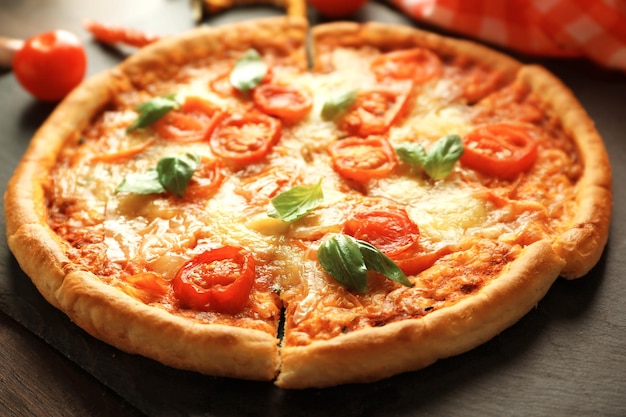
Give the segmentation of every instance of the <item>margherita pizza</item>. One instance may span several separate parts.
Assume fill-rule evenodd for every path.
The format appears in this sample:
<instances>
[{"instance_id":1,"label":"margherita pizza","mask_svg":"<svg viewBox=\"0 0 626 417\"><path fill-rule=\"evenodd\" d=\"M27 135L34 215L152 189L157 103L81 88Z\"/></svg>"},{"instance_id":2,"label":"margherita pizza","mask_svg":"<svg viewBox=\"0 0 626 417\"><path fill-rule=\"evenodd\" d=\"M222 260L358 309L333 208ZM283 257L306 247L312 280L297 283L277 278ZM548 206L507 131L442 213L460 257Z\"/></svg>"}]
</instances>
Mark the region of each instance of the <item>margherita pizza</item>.
<instances>
[{"instance_id":1,"label":"margherita pizza","mask_svg":"<svg viewBox=\"0 0 626 417\"><path fill-rule=\"evenodd\" d=\"M46 299L92 335L124 351L143 355L170 366L218 376L271 381L284 388L322 387L355 382L369 382L417 369L477 347L513 324L535 306L559 276L569 279L585 275L598 261L607 241L612 201L611 171L603 143L586 113L568 89L543 68L526 65L480 45L393 24L336 22L310 28L311 50L307 51L308 24L304 19L292 16L248 21L215 28L204 27L148 45L115 68L87 80L66 98L37 132L4 195L8 242L20 265Z\"/></svg>"}]
</instances>

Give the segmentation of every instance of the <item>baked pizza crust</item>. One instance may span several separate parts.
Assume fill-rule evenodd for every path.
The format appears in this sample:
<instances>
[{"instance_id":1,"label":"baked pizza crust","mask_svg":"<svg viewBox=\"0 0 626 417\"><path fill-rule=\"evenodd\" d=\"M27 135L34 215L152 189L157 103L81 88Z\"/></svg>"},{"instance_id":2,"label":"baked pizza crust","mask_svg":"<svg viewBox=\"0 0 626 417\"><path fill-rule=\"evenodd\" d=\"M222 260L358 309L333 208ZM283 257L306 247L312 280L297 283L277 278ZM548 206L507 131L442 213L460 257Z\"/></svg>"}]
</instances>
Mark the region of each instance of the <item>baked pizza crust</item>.
<instances>
[{"instance_id":1,"label":"baked pizza crust","mask_svg":"<svg viewBox=\"0 0 626 417\"><path fill-rule=\"evenodd\" d=\"M594 124L569 88L547 70L537 65L523 65L518 61L506 55L474 42L449 38L414 28L373 22L364 24L352 22L338 22L312 27L314 58L322 51L314 51L321 46L336 45L349 46L372 45L384 50L421 46L436 51L442 57L462 57L473 60L472 64L483 66L501 75L503 84L518 81L530 88L559 119L565 131L575 141L584 166L583 176L578 182L576 191L578 210L570 229L557 239L554 245L555 250L567 262L560 274L567 279L582 277L597 263L607 242L612 208L612 175L610 163L602 139L595 128ZM314 59L316 63L322 62Z\"/></svg>"},{"instance_id":2,"label":"baked pizza crust","mask_svg":"<svg viewBox=\"0 0 626 417\"><path fill-rule=\"evenodd\" d=\"M324 47L370 45L385 51L407 48L422 47L436 51L441 57L451 59L463 58L471 59L473 65L483 66L498 74L502 77L502 83L507 83L513 81L522 66L520 62L506 55L484 46L473 42L459 39L448 38L434 33L407 26L393 25L375 22L362 23L350 22L335 22L311 27L313 60L315 65L319 65L322 60L314 59L322 53Z\"/></svg>"},{"instance_id":3,"label":"baked pizza crust","mask_svg":"<svg viewBox=\"0 0 626 417\"><path fill-rule=\"evenodd\" d=\"M226 52L245 51L250 48L287 55L292 63L299 63L303 70L309 66L304 45L306 41L308 24L305 19L298 17L276 17L246 21L220 27L211 27L207 26L199 27L174 37L165 38L155 44L149 45L129 57L116 67L115 71L120 73L134 84L149 84L151 79L160 80L167 76L167 68L175 68L186 63L215 55L219 56Z\"/></svg>"},{"instance_id":4,"label":"baked pizza crust","mask_svg":"<svg viewBox=\"0 0 626 417\"><path fill-rule=\"evenodd\" d=\"M278 341L275 336L257 330L196 323L148 306L101 282L92 274L75 269L65 254L66 243L62 242L48 226L43 186L62 146L68 141L77 141L80 133L97 113L113 98L114 87L120 83L135 83L140 74L162 75L160 71L173 63L179 64L223 50L229 46L296 48L291 52L301 55L303 66L306 62L302 46L307 23L301 19L272 18L216 28L200 28L175 39L168 39L141 50L115 69L102 73L87 80L58 105L47 121L36 133L8 186L5 198L5 212L8 244L22 268L48 302L63 311L78 325L97 338L127 352L141 354L173 367L216 375L258 380L272 380L278 371ZM277 41L277 32L286 37L286 45Z\"/></svg>"},{"instance_id":5,"label":"baked pizza crust","mask_svg":"<svg viewBox=\"0 0 626 417\"><path fill-rule=\"evenodd\" d=\"M143 304L115 288L103 283L88 273L78 271L68 274L55 294L59 306L78 325L92 335L129 353L139 354L176 368L190 370L212 375L258 380L272 380L278 371L278 340L270 334L258 330L241 328L217 324L205 324L171 314L162 309Z\"/></svg>"},{"instance_id":6,"label":"baked pizza crust","mask_svg":"<svg viewBox=\"0 0 626 417\"><path fill-rule=\"evenodd\" d=\"M598 262L608 241L612 204L612 172L608 156L601 138L592 121L570 90L558 79L542 67L532 65L522 68L518 77L520 81L532 88L559 118L565 131L570 135L575 142L584 167L583 174L576 186L576 201L578 209L575 216L571 221L571 228L558 237L554 243L554 249L566 262L560 276L569 279L579 278L588 273Z\"/></svg>"},{"instance_id":7,"label":"baked pizza crust","mask_svg":"<svg viewBox=\"0 0 626 417\"><path fill-rule=\"evenodd\" d=\"M236 47L278 48L296 55L299 62L306 66L304 43L307 27L303 19L290 17L265 19L217 28L201 28L180 36L163 40L140 51L114 69L90 78L64 100L36 134L8 187L5 202L8 243L20 265L49 303L63 311L78 325L94 336L122 350L152 358L167 365L214 375L264 380L276 379L276 384L285 388L323 387L345 383L374 381L399 373L422 368L439 359L462 353L485 342L516 322L536 305L559 275L572 279L584 275L598 262L607 241L611 210L611 170L602 141L584 110L565 86L541 67L522 65L516 60L474 43L446 38L412 28L374 23L364 25L346 22L328 24L313 28L314 50L333 44L356 45L370 44L386 50L423 45L451 58L463 56L500 74L503 83L520 80L543 98L560 118L564 128L575 140L585 168L576 190L578 210L570 228L553 242L539 241L525 248L519 258L508 266L501 275L475 294L455 304L422 317L357 331L326 341L318 341L306 346L279 348L277 337L264 332L221 325L208 325L172 315L161 309L146 305L120 291L101 282L91 274L74 268L64 253L65 247L48 226L42 185L66 140L77 140L77 135L113 96L112 85L146 79L146 72L158 78L162 69Z\"/></svg>"},{"instance_id":8,"label":"baked pizza crust","mask_svg":"<svg viewBox=\"0 0 626 417\"><path fill-rule=\"evenodd\" d=\"M282 368L276 383L283 388L303 388L307 386L328 386L351 382L368 382L410 370L421 369L440 359L463 353L487 341L515 323L532 309L541 300L558 277L577 278L586 274L598 261L607 242L612 203L610 163L601 139L588 116L568 88L546 70L537 66L524 66L509 57L471 42L452 40L409 28L376 24L335 23L313 28L314 44L373 45L383 48L424 46L443 55L469 57L501 73L508 82L519 81L531 88L559 118L565 130L575 140L585 168L576 190L577 211L570 228L553 242L539 241L529 246L500 276L474 295L455 304L420 318L389 324L381 328L364 329L326 341L318 341L306 346L283 347L281 351Z\"/></svg>"},{"instance_id":9,"label":"baked pizza crust","mask_svg":"<svg viewBox=\"0 0 626 417\"><path fill-rule=\"evenodd\" d=\"M365 329L337 337L331 340L314 342L308 346L283 347L281 351L282 366L276 384L284 388L324 387L351 382L370 382L403 372L424 368L438 360L465 352L487 341L516 322L533 308L546 293L557 277L563 265L563 261L551 248L549 243L541 241L527 247L519 259L510 264L502 275L471 297L466 298L454 305L431 313L421 318L392 323L382 327Z\"/></svg>"},{"instance_id":10,"label":"baked pizza crust","mask_svg":"<svg viewBox=\"0 0 626 417\"><path fill-rule=\"evenodd\" d=\"M297 17L306 17L306 0L198 0L196 1L201 2L208 13L217 13L236 6L257 5L270 5L284 8L288 16Z\"/></svg>"},{"instance_id":11,"label":"baked pizza crust","mask_svg":"<svg viewBox=\"0 0 626 417\"><path fill-rule=\"evenodd\" d=\"M47 225L47 209L45 205L43 185L46 181L48 174L56 162L58 153L67 140L77 140L77 133L87 125L92 115L98 112L110 99L108 86L112 81L110 73L103 73L87 80L67 97L53 112L47 121L36 133L9 183L4 197L7 241L10 248L24 271L31 279L47 301L56 307L60 308L56 293L71 267L64 251L65 245Z\"/></svg>"}]
</instances>

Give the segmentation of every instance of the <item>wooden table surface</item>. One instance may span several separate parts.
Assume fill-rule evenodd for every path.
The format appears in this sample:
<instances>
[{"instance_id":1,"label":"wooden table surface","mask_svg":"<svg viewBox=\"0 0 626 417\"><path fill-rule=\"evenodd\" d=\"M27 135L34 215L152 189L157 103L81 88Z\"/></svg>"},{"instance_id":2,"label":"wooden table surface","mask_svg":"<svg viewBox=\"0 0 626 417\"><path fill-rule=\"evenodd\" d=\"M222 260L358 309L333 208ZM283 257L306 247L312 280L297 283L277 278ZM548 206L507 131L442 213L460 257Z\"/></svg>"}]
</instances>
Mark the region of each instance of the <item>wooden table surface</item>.
<instances>
[{"instance_id":1,"label":"wooden table surface","mask_svg":"<svg viewBox=\"0 0 626 417\"><path fill-rule=\"evenodd\" d=\"M402 375L374 384L292 392L281 391L270 384L226 380L173 370L142 358L123 353L88 336L41 298L26 276L20 270L2 238L0 262L0 416L67 416L256 416L405 416L428 415L465 416L626 416L626 223L626 194L621 182L626 176L626 74L605 71L581 61L540 60L546 66L570 86L596 122L609 150L615 177L615 203L610 242L599 265L588 276L574 282L559 280L537 307L517 324L486 344L466 354L437 363L423 371ZM25 37L55 28L71 30L84 40L89 56L89 75L117 64L125 53L97 45L81 27L81 18L92 18L167 34L179 33L194 26L189 0L109 0L100 2L79 0L0 0L0 36ZM0 172L4 188L33 133L55 106L36 102L20 88L10 71L0 72ZM381 3L370 2L354 19L415 24ZM223 24L233 20L280 13L277 9L243 9L216 16L209 24ZM0 228L6 226L2 216Z\"/></svg>"}]
</instances>

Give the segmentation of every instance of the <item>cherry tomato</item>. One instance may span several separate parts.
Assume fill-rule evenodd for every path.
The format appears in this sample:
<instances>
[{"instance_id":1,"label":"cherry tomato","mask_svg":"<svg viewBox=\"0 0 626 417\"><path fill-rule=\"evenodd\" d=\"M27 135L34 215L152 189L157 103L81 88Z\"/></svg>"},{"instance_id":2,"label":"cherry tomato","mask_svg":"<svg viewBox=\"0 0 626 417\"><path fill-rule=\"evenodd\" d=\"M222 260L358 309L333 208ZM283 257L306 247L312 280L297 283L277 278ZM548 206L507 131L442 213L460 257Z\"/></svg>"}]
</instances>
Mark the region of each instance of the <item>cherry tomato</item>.
<instances>
[{"instance_id":1,"label":"cherry tomato","mask_svg":"<svg viewBox=\"0 0 626 417\"><path fill-rule=\"evenodd\" d=\"M389 208L389 209L358 212L345 222L343 232L352 236L357 239L366 241L373 245L383 253L393 259L417 244L420 234L418 226L409 217L406 210L398 208Z\"/></svg>"},{"instance_id":2,"label":"cherry tomato","mask_svg":"<svg viewBox=\"0 0 626 417\"><path fill-rule=\"evenodd\" d=\"M265 157L280 138L281 130L281 124L279 120L261 113L248 113L244 115L236 114L222 120L215 129L210 139L210 144L213 152L230 163L238 166L258 162Z\"/></svg>"},{"instance_id":3,"label":"cherry tomato","mask_svg":"<svg viewBox=\"0 0 626 417\"><path fill-rule=\"evenodd\" d=\"M364 139L356 137L351 137L334 142L329 148L330 155L333 159L333 167L339 174L345 178L364 183L371 179L386 177L393 171L397 164L397 160L395 152L387 140L381 137L371 137Z\"/></svg>"},{"instance_id":4,"label":"cherry tomato","mask_svg":"<svg viewBox=\"0 0 626 417\"><path fill-rule=\"evenodd\" d=\"M260 85L254 90L253 99L257 107L262 111L267 114L278 117L286 122L294 122L304 117L311 109L313 102L311 97L295 87L286 86L270 83Z\"/></svg>"},{"instance_id":5,"label":"cherry tomato","mask_svg":"<svg viewBox=\"0 0 626 417\"><path fill-rule=\"evenodd\" d=\"M406 108L406 104L408 100L408 94L401 94L388 90L375 90L359 93L355 102L342 117L339 123L340 128L346 130L349 134L363 137L371 135L376 135L385 133L394 122L403 115Z\"/></svg>"},{"instance_id":6,"label":"cherry tomato","mask_svg":"<svg viewBox=\"0 0 626 417\"><path fill-rule=\"evenodd\" d=\"M225 246L219 248L208 250L198 255L182 266L172 281L172 287L175 295L181 304L185 307L207 311L214 311L234 314L242 310L247 302L254 282L255 272L255 263L252 254L239 247Z\"/></svg>"},{"instance_id":7,"label":"cherry tomato","mask_svg":"<svg viewBox=\"0 0 626 417\"><path fill-rule=\"evenodd\" d=\"M538 145L536 141L531 138L527 130L522 127L504 124L498 124L481 127L469 133L464 139L464 152L460 160L464 164L473 169L485 174L506 179L510 179L530 168L536 162Z\"/></svg>"},{"instance_id":8,"label":"cherry tomato","mask_svg":"<svg viewBox=\"0 0 626 417\"><path fill-rule=\"evenodd\" d=\"M416 83L421 84L431 79L440 74L441 70L441 62L438 56L428 50L421 48L413 48L413 49L393 51L380 55L373 60L371 64L371 69L379 80L390 78L397 80L412 80Z\"/></svg>"},{"instance_id":9,"label":"cherry tomato","mask_svg":"<svg viewBox=\"0 0 626 417\"><path fill-rule=\"evenodd\" d=\"M195 141L208 140L218 122L227 115L211 103L202 98L193 96L188 96L180 108L169 112L162 118L157 121L154 126L159 135L167 139L179 142L191 142Z\"/></svg>"},{"instance_id":10,"label":"cherry tomato","mask_svg":"<svg viewBox=\"0 0 626 417\"><path fill-rule=\"evenodd\" d=\"M220 187L225 177L223 169L223 165L221 161L217 159L211 159L206 157L202 157L199 168L195 171L188 184L183 197L192 199L201 198L208 198L214 194Z\"/></svg>"},{"instance_id":11,"label":"cherry tomato","mask_svg":"<svg viewBox=\"0 0 626 417\"><path fill-rule=\"evenodd\" d=\"M330 18L340 18L350 16L359 10L368 0L307 0L311 5L323 15Z\"/></svg>"},{"instance_id":12,"label":"cherry tomato","mask_svg":"<svg viewBox=\"0 0 626 417\"><path fill-rule=\"evenodd\" d=\"M85 74L87 61L86 54L80 40L73 34L63 30L55 30L35 36L25 41L24 45L15 55L13 61L13 70L17 79L22 86L35 97L43 101L58 101L64 97L81 82Z\"/></svg>"}]
</instances>

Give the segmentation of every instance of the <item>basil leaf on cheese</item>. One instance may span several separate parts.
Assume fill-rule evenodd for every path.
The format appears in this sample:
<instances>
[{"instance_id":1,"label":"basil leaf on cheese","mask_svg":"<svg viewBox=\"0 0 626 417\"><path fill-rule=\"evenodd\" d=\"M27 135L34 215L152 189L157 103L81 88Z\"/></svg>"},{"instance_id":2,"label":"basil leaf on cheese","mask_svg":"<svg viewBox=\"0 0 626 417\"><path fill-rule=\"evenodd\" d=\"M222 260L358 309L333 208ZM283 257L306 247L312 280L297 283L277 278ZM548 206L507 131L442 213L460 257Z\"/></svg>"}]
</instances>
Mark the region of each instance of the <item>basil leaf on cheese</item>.
<instances>
[{"instance_id":1,"label":"basil leaf on cheese","mask_svg":"<svg viewBox=\"0 0 626 417\"><path fill-rule=\"evenodd\" d=\"M409 287L413 285L399 267L389 258L368 242L362 241L345 234L337 234L323 242L317 252L319 262L328 274L336 280L349 288L362 293L366 292L368 270L373 270L394 281Z\"/></svg>"},{"instance_id":2,"label":"basil leaf on cheese","mask_svg":"<svg viewBox=\"0 0 626 417\"><path fill-rule=\"evenodd\" d=\"M423 166L426 173L433 179L444 179L450 174L454 166L463 154L464 149L462 140L459 135L448 135L438 140L429 150L426 161Z\"/></svg>"},{"instance_id":3,"label":"basil leaf on cheese","mask_svg":"<svg viewBox=\"0 0 626 417\"><path fill-rule=\"evenodd\" d=\"M357 240L357 243L364 258L366 266L368 270L373 270L394 281L411 288L413 285L408 279L404 273L395 262L378 250L376 247L365 241Z\"/></svg>"},{"instance_id":4,"label":"basil leaf on cheese","mask_svg":"<svg viewBox=\"0 0 626 417\"><path fill-rule=\"evenodd\" d=\"M306 185L296 186L272 198L270 207L268 211L268 216L282 220L289 223L293 222L306 215L321 204L323 200L323 193L321 185L322 179L315 185Z\"/></svg>"},{"instance_id":5,"label":"basil leaf on cheese","mask_svg":"<svg viewBox=\"0 0 626 417\"><path fill-rule=\"evenodd\" d=\"M241 58L239 58L230 74L230 81L231 85L241 92L245 93L259 85L268 72L268 66L257 51L253 49L249 49Z\"/></svg>"},{"instance_id":6,"label":"basil leaf on cheese","mask_svg":"<svg viewBox=\"0 0 626 417\"><path fill-rule=\"evenodd\" d=\"M179 197L183 195L191 177L200 164L200 158L197 154L188 153L178 156L164 157L158 161L157 166L143 173L137 173L129 174L120 184L114 192L118 193L153 194L158 194L167 191L171 192Z\"/></svg>"},{"instance_id":7,"label":"basil leaf on cheese","mask_svg":"<svg viewBox=\"0 0 626 417\"><path fill-rule=\"evenodd\" d=\"M367 267L359 246L354 238L348 235L342 234L338 234L324 241L319 248L317 252L319 261L321 265L331 277L340 283L351 289L355 290L361 293L365 293L367 284Z\"/></svg>"},{"instance_id":8,"label":"basil leaf on cheese","mask_svg":"<svg viewBox=\"0 0 626 417\"><path fill-rule=\"evenodd\" d=\"M427 154L423 146L419 143L407 142L396 146L394 149L399 158L404 162L412 166L417 167L422 167L427 159Z\"/></svg>"},{"instance_id":9,"label":"basil leaf on cheese","mask_svg":"<svg viewBox=\"0 0 626 417\"><path fill-rule=\"evenodd\" d=\"M180 103L173 94L169 96L158 97L137 106L135 110L139 111L139 115L135 121L127 128L129 132L139 128L147 127L162 118L169 112L180 107Z\"/></svg>"},{"instance_id":10,"label":"basil leaf on cheese","mask_svg":"<svg viewBox=\"0 0 626 417\"><path fill-rule=\"evenodd\" d=\"M115 191L117 193L150 194L158 194L164 192L165 188L159 180L159 175L155 167L143 173L138 173L130 174L124 178L124 179L118 186Z\"/></svg>"},{"instance_id":11,"label":"basil leaf on cheese","mask_svg":"<svg viewBox=\"0 0 626 417\"><path fill-rule=\"evenodd\" d=\"M432 145L428 152L418 143L404 143L395 147L395 151L401 160L415 167L421 167L427 175L433 179L438 180L444 179L451 173L454 166L463 154L464 149L462 140L459 135L453 134L442 137Z\"/></svg>"},{"instance_id":12,"label":"basil leaf on cheese","mask_svg":"<svg viewBox=\"0 0 626 417\"><path fill-rule=\"evenodd\" d=\"M347 91L344 91L330 96L324 103L321 112L321 117L325 120L332 120L339 116L344 111L350 107L357 99L358 91L356 90L351 90Z\"/></svg>"},{"instance_id":13,"label":"basil leaf on cheese","mask_svg":"<svg viewBox=\"0 0 626 417\"><path fill-rule=\"evenodd\" d=\"M157 164L157 170L160 182L166 189L179 197L183 195L188 184L193 174L200 164L200 157L192 153L186 153L179 156L163 157Z\"/></svg>"}]
</instances>

